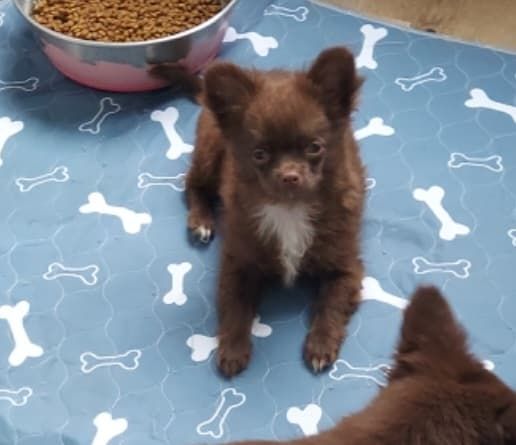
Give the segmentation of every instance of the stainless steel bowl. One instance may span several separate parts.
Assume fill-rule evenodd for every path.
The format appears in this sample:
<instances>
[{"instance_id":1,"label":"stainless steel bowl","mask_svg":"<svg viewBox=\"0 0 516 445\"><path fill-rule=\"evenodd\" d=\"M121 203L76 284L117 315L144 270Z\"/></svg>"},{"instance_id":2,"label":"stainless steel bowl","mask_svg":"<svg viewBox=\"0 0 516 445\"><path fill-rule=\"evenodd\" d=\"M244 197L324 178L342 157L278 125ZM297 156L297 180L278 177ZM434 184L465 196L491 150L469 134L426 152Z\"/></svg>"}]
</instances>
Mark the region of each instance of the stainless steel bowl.
<instances>
[{"instance_id":1,"label":"stainless steel bowl","mask_svg":"<svg viewBox=\"0 0 516 445\"><path fill-rule=\"evenodd\" d=\"M79 83L98 89L121 92L148 91L166 86L165 81L151 77L148 73L148 66L161 63L180 63L193 72L197 72L207 65L217 54L228 26L230 16L239 0L221 0L224 6L223 10L215 16L198 26L183 32L163 38L140 42L115 43L83 40L58 33L43 26L34 20L30 14L34 0L14 0L15 5L28 22L43 50L53 64L61 73Z\"/></svg>"}]
</instances>

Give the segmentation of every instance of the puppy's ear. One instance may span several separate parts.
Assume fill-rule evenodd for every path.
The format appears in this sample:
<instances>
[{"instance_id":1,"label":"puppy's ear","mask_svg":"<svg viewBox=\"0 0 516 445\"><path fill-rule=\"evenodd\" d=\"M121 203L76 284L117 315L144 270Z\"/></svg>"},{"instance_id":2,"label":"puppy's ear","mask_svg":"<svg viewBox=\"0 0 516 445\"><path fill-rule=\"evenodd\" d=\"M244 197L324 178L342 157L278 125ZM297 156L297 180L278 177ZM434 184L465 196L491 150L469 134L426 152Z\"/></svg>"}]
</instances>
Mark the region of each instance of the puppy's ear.
<instances>
[{"instance_id":1,"label":"puppy's ear","mask_svg":"<svg viewBox=\"0 0 516 445\"><path fill-rule=\"evenodd\" d=\"M307 76L318 90L319 98L325 108L329 118L333 120L348 117L352 110L355 104L359 90L364 80L357 75L354 57L350 51L343 47L334 47L321 52L308 71Z\"/></svg>"},{"instance_id":2,"label":"puppy's ear","mask_svg":"<svg viewBox=\"0 0 516 445\"><path fill-rule=\"evenodd\" d=\"M207 106L215 115L219 124L224 131L233 128L237 128L241 123L245 111L256 92L257 86L251 75L238 67L230 63L217 63L207 70L204 77L204 87L205 101Z\"/></svg>"},{"instance_id":3,"label":"puppy's ear","mask_svg":"<svg viewBox=\"0 0 516 445\"><path fill-rule=\"evenodd\" d=\"M466 337L462 328L455 319L451 310L445 299L435 287L419 287L415 293L405 313L401 331L401 336L395 358L395 366L391 374L391 379L398 378L417 372L433 373L437 375L460 376L474 372L482 368L480 363L470 356L467 350Z\"/></svg>"}]
</instances>

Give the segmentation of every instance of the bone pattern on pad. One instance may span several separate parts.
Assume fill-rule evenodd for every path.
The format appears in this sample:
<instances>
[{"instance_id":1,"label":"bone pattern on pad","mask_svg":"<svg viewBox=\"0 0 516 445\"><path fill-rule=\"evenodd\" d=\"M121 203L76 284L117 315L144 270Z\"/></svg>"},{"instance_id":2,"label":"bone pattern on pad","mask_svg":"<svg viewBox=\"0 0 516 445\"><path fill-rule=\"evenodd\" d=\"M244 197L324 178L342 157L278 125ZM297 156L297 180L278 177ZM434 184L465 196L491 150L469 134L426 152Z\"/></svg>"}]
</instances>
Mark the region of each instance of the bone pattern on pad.
<instances>
[{"instance_id":1,"label":"bone pattern on pad","mask_svg":"<svg viewBox=\"0 0 516 445\"><path fill-rule=\"evenodd\" d=\"M318 426L322 416L322 410L319 405L311 403L302 409L298 407L290 407L287 411L286 416L289 423L296 425L299 427L305 436L312 436L319 433Z\"/></svg>"},{"instance_id":2,"label":"bone pattern on pad","mask_svg":"<svg viewBox=\"0 0 516 445\"><path fill-rule=\"evenodd\" d=\"M207 420L198 424L196 430L199 435L210 436L215 439L219 439L223 437L224 433L225 423L231 411L243 405L246 401L246 394L239 392L234 388L225 388L222 392L219 398L217 406L213 415Z\"/></svg>"},{"instance_id":3,"label":"bone pattern on pad","mask_svg":"<svg viewBox=\"0 0 516 445\"><path fill-rule=\"evenodd\" d=\"M9 402L13 406L17 407L26 405L30 397L32 396L33 392L32 388L28 387L22 387L16 390L12 390L3 388L0 388L0 401L5 400Z\"/></svg>"},{"instance_id":4,"label":"bone pattern on pad","mask_svg":"<svg viewBox=\"0 0 516 445\"><path fill-rule=\"evenodd\" d=\"M188 262L184 262L176 264L169 264L167 269L171 277L171 289L163 297L163 303L168 305L171 304L175 304L178 306L182 306L187 302L188 298L184 290L184 279L187 273L192 270L192 264Z\"/></svg>"},{"instance_id":5,"label":"bone pattern on pad","mask_svg":"<svg viewBox=\"0 0 516 445\"><path fill-rule=\"evenodd\" d=\"M202 362L208 360L212 352L219 346L218 338L199 334L193 334L186 341L187 346L191 349L191 359L195 362ZM251 332L255 337L264 338L272 335L272 327L261 322L258 315L253 321Z\"/></svg>"},{"instance_id":6,"label":"bone pattern on pad","mask_svg":"<svg viewBox=\"0 0 516 445\"><path fill-rule=\"evenodd\" d=\"M121 106L117 103L110 97L105 97L100 100L99 107L97 112L92 119L88 121L81 124L78 128L80 132L88 132L95 135L100 133L103 124L107 117L117 113L121 110Z\"/></svg>"},{"instance_id":7,"label":"bone pattern on pad","mask_svg":"<svg viewBox=\"0 0 516 445\"><path fill-rule=\"evenodd\" d=\"M495 369L495 365L493 361L485 359L487 360L483 360L482 363L485 369L489 371L494 371Z\"/></svg>"},{"instance_id":8,"label":"bone pattern on pad","mask_svg":"<svg viewBox=\"0 0 516 445\"><path fill-rule=\"evenodd\" d=\"M188 154L193 152L194 146L185 142L179 134L176 127L179 117L179 112L176 108L171 106L163 110L156 110L151 113L150 118L151 120L160 124L169 143L169 147L167 150L166 157L171 160L177 160L184 154Z\"/></svg>"},{"instance_id":9,"label":"bone pattern on pad","mask_svg":"<svg viewBox=\"0 0 516 445\"><path fill-rule=\"evenodd\" d=\"M390 136L395 134L394 128L384 124L383 118L378 117L372 117L366 126L362 128L355 131L354 136L357 141L364 139L371 136Z\"/></svg>"},{"instance_id":10,"label":"bone pattern on pad","mask_svg":"<svg viewBox=\"0 0 516 445\"><path fill-rule=\"evenodd\" d=\"M101 412L94 418L93 423L96 429L96 433L92 442L91 445L109 445L112 439L121 435L128 429L128 421L124 418L113 419L112 415L108 412Z\"/></svg>"},{"instance_id":11,"label":"bone pattern on pad","mask_svg":"<svg viewBox=\"0 0 516 445\"><path fill-rule=\"evenodd\" d=\"M102 194L98 192L93 192L88 197L88 202L80 207L79 212L85 214L96 213L118 217L121 222L124 229L128 234L136 234L140 232L143 226L151 223L152 219L151 215L147 213L138 213L132 210L122 207L109 205Z\"/></svg>"},{"instance_id":12,"label":"bone pattern on pad","mask_svg":"<svg viewBox=\"0 0 516 445\"><path fill-rule=\"evenodd\" d=\"M178 192L183 192L185 189L185 184L186 174L182 173L174 176L155 176L146 172L142 173L138 176L138 182L137 184L138 188L143 189L156 186L164 186L169 187Z\"/></svg>"},{"instance_id":13,"label":"bone pattern on pad","mask_svg":"<svg viewBox=\"0 0 516 445\"><path fill-rule=\"evenodd\" d=\"M36 77L30 77L24 80L4 81L0 80L0 92L3 91L12 89L19 90L27 92L34 92L37 88L40 80Z\"/></svg>"},{"instance_id":14,"label":"bone pattern on pad","mask_svg":"<svg viewBox=\"0 0 516 445\"><path fill-rule=\"evenodd\" d=\"M387 29L382 27L375 28L372 24L365 24L360 29L364 37L362 48L355 60L356 66L358 69L364 67L373 70L377 68L378 64L374 58L374 50L377 43L388 35Z\"/></svg>"},{"instance_id":15,"label":"bone pattern on pad","mask_svg":"<svg viewBox=\"0 0 516 445\"><path fill-rule=\"evenodd\" d=\"M81 371L87 374L92 372L97 369L104 367L118 367L127 371L133 371L139 367L139 361L142 354L141 350L131 349L122 354L110 355L98 355L90 351L82 353L80 357L81 365Z\"/></svg>"},{"instance_id":16,"label":"bone pattern on pad","mask_svg":"<svg viewBox=\"0 0 516 445\"><path fill-rule=\"evenodd\" d=\"M511 241L513 247L516 247L516 229L511 229L509 230L508 230L507 234Z\"/></svg>"},{"instance_id":17,"label":"bone pattern on pad","mask_svg":"<svg viewBox=\"0 0 516 445\"><path fill-rule=\"evenodd\" d=\"M465 106L469 108L481 108L499 112L504 113L511 117L516 124L516 106L496 101L490 98L485 91L479 88L475 88L470 91L470 98L465 101Z\"/></svg>"},{"instance_id":18,"label":"bone pattern on pad","mask_svg":"<svg viewBox=\"0 0 516 445\"><path fill-rule=\"evenodd\" d=\"M306 21L309 13L309 9L305 6L300 6L294 9L271 4L264 10L264 15L269 16L277 15L278 16L284 16L293 19L298 22L302 22Z\"/></svg>"},{"instance_id":19,"label":"bone pattern on pad","mask_svg":"<svg viewBox=\"0 0 516 445\"><path fill-rule=\"evenodd\" d=\"M54 168L51 172L38 176L29 178L27 177L23 177L17 178L15 182L18 187L21 193L25 193L30 191L34 188L50 182L54 182L58 183L67 182L70 178L67 166L59 166Z\"/></svg>"},{"instance_id":20,"label":"bone pattern on pad","mask_svg":"<svg viewBox=\"0 0 516 445\"><path fill-rule=\"evenodd\" d=\"M450 158L448 162L448 167L455 169L458 169L466 166L484 168L496 173L500 173L504 170L503 163L503 158L499 155L493 155L486 157L470 157L462 153L455 152L450 154Z\"/></svg>"},{"instance_id":21,"label":"bone pattern on pad","mask_svg":"<svg viewBox=\"0 0 516 445\"><path fill-rule=\"evenodd\" d=\"M251 44L256 54L261 57L265 57L269 54L270 50L278 48L279 45L277 40L273 37L269 36L263 36L259 33L255 32L238 33L234 27L228 27L225 35L223 41L225 43L231 43L240 40L244 39L248 40Z\"/></svg>"},{"instance_id":22,"label":"bone pattern on pad","mask_svg":"<svg viewBox=\"0 0 516 445\"><path fill-rule=\"evenodd\" d=\"M217 337L212 337L199 334L193 334L186 340L186 344L191 350L191 360L195 362L202 362L207 360L210 356L213 351L218 347L219 343Z\"/></svg>"},{"instance_id":23,"label":"bone pattern on pad","mask_svg":"<svg viewBox=\"0 0 516 445\"><path fill-rule=\"evenodd\" d=\"M470 261L465 259L460 259L453 262L432 262L423 257L414 257L412 261L414 268L414 273L422 275L433 273L446 273L451 274L457 278L464 279L468 278L470 275L470 270L472 265Z\"/></svg>"},{"instance_id":24,"label":"bone pattern on pad","mask_svg":"<svg viewBox=\"0 0 516 445\"><path fill-rule=\"evenodd\" d=\"M395 82L404 92L409 92L413 90L416 86L426 83L431 82L444 82L447 78L443 68L439 67L434 67L426 73L409 78L405 78L401 77L396 79Z\"/></svg>"},{"instance_id":25,"label":"bone pattern on pad","mask_svg":"<svg viewBox=\"0 0 516 445\"><path fill-rule=\"evenodd\" d=\"M375 188L377 183L376 179L374 178L366 178L365 187L366 190L371 190Z\"/></svg>"},{"instance_id":26,"label":"bone pattern on pad","mask_svg":"<svg viewBox=\"0 0 516 445\"><path fill-rule=\"evenodd\" d=\"M405 309L408 304L407 300L394 295L387 292L382 288L378 280L372 277L365 277L362 282L362 300L375 300L392 306L402 310Z\"/></svg>"},{"instance_id":27,"label":"bone pattern on pad","mask_svg":"<svg viewBox=\"0 0 516 445\"><path fill-rule=\"evenodd\" d=\"M16 367L24 363L27 358L34 358L42 356L44 352L43 348L31 341L24 327L24 319L28 314L30 310L30 302L23 300L18 302L15 306L4 305L0 307L0 319L6 320L9 326L14 342L14 347L8 359L10 365Z\"/></svg>"},{"instance_id":28,"label":"bone pattern on pad","mask_svg":"<svg viewBox=\"0 0 516 445\"><path fill-rule=\"evenodd\" d=\"M365 367L353 366L347 360L339 359L334 364L329 374L330 378L336 381L340 381L346 379L362 379L371 381L380 386L384 387L387 383L387 377L391 367L387 364L381 364L374 366Z\"/></svg>"},{"instance_id":29,"label":"bone pattern on pad","mask_svg":"<svg viewBox=\"0 0 516 445\"><path fill-rule=\"evenodd\" d=\"M55 280L62 277L67 277L76 278L88 286L94 286L98 281L99 266L93 264L82 267L74 267L66 266L57 262L49 264L47 271L43 276L44 279L48 281Z\"/></svg>"},{"instance_id":30,"label":"bone pattern on pad","mask_svg":"<svg viewBox=\"0 0 516 445\"><path fill-rule=\"evenodd\" d=\"M3 164L3 160L1 156L4 149L8 140L15 135L23 130L25 124L21 121L14 121L7 117L0 117L0 166L4 165Z\"/></svg>"},{"instance_id":31,"label":"bone pattern on pad","mask_svg":"<svg viewBox=\"0 0 516 445\"><path fill-rule=\"evenodd\" d=\"M464 236L469 234L470 230L468 226L455 222L443 206L442 202L445 195L445 191L442 187L433 185L428 189L417 188L413 192L413 196L417 201L424 202L429 208L441 224L441 227L439 233L440 238L447 241L452 241L459 235Z\"/></svg>"}]
</instances>

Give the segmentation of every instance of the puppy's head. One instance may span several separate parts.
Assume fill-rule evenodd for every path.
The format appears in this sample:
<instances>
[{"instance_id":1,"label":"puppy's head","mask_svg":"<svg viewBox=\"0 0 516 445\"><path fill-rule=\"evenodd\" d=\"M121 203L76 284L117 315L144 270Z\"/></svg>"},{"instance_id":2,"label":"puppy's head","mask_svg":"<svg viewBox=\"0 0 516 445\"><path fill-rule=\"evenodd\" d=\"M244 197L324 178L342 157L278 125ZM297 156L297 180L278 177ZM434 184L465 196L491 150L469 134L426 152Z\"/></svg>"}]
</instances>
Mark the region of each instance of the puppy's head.
<instances>
[{"instance_id":1,"label":"puppy's head","mask_svg":"<svg viewBox=\"0 0 516 445\"><path fill-rule=\"evenodd\" d=\"M414 415L411 430L416 431L420 428L426 432L426 438L421 443L433 444L438 443L472 445L516 445L516 394L496 376L485 368L482 363L468 352L465 333L455 319L447 303L438 290L432 287L423 287L418 289L406 311L394 367L390 376L390 384L402 389L404 394L411 394L408 408Z\"/></svg>"},{"instance_id":2,"label":"puppy's head","mask_svg":"<svg viewBox=\"0 0 516 445\"><path fill-rule=\"evenodd\" d=\"M334 48L322 52L307 72L267 72L247 71L229 63L220 63L211 67L205 74L205 103L214 115L233 152L240 172L260 186L265 194L274 199L298 199L317 192L326 170L331 169L343 156L342 137L349 124L349 118L361 81L356 75L353 55L345 48Z\"/></svg>"}]
</instances>

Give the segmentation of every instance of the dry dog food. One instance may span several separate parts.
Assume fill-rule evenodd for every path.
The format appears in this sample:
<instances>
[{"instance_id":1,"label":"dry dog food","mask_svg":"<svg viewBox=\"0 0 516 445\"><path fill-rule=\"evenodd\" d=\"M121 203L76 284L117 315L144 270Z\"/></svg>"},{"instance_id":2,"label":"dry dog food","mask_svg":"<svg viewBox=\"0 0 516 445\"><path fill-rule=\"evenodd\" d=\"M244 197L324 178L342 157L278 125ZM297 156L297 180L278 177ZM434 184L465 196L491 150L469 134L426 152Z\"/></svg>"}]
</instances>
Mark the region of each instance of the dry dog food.
<instances>
[{"instance_id":1,"label":"dry dog food","mask_svg":"<svg viewBox=\"0 0 516 445\"><path fill-rule=\"evenodd\" d=\"M32 11L33 18L41 24L57 32L88 40L112 42L118 42L141 41L163 37L184 31L200 24L220 12L223 6L221 0L37 0Z\"/></svg>"}]
</instances>

